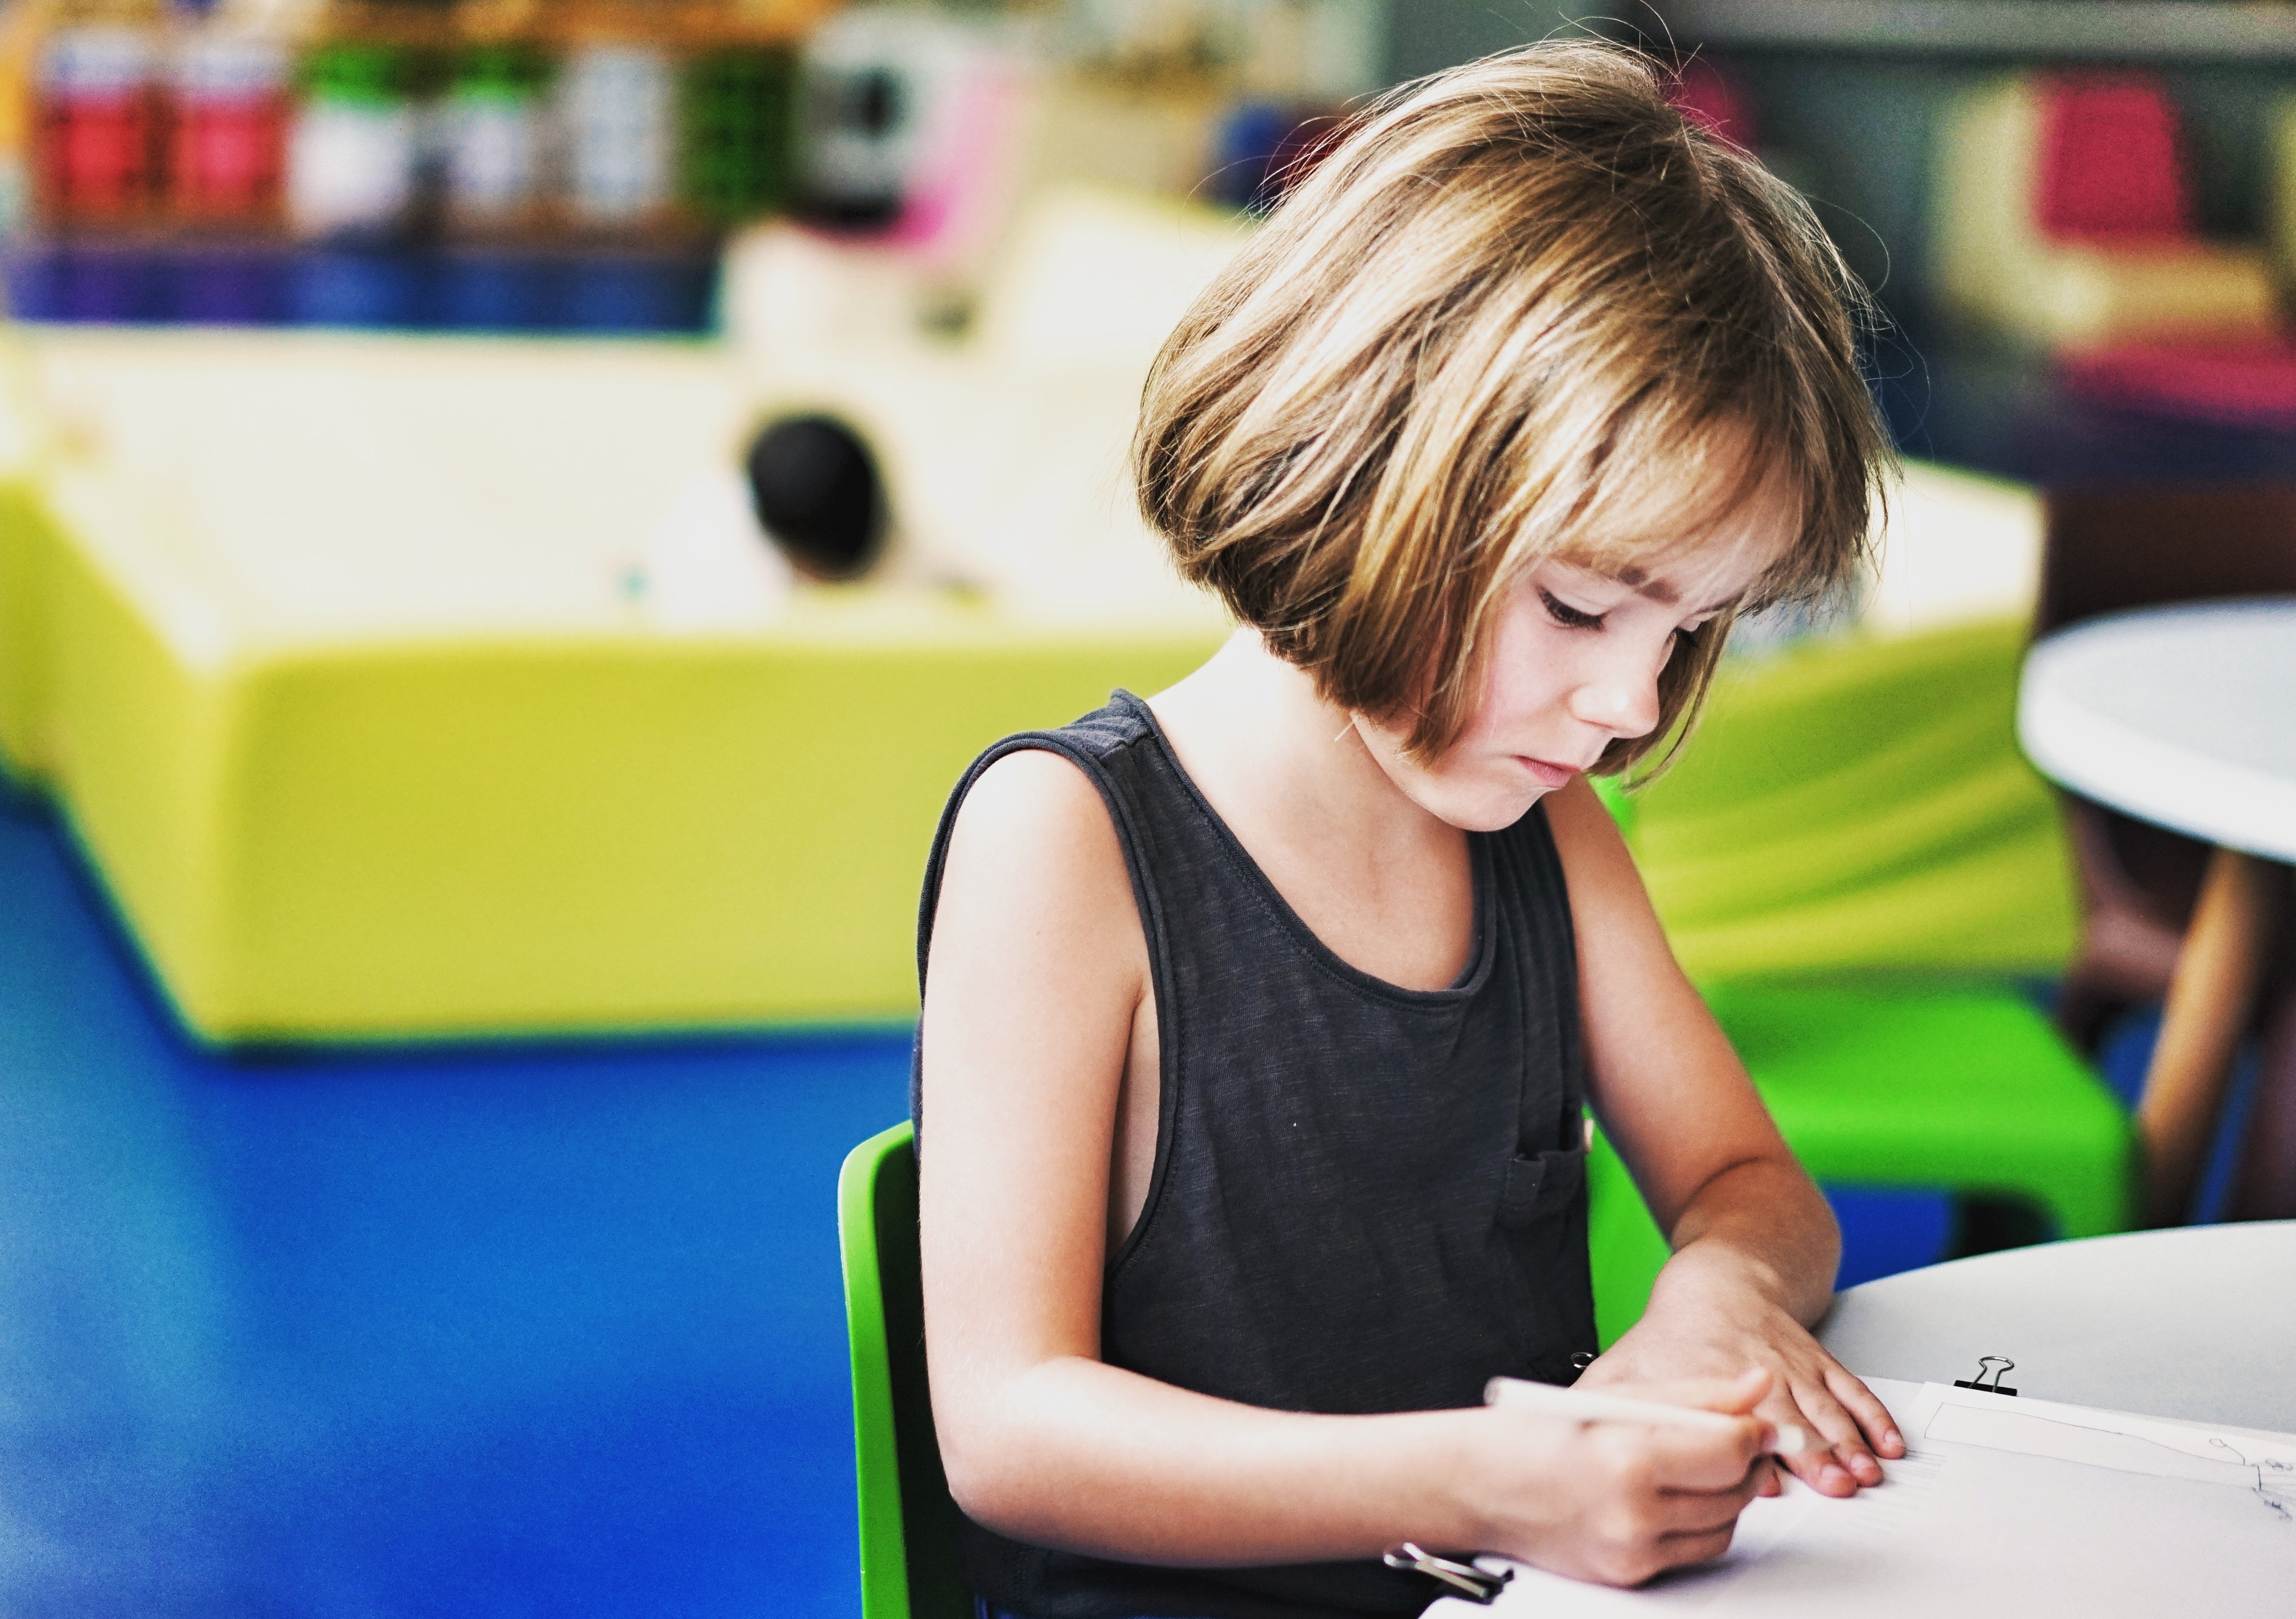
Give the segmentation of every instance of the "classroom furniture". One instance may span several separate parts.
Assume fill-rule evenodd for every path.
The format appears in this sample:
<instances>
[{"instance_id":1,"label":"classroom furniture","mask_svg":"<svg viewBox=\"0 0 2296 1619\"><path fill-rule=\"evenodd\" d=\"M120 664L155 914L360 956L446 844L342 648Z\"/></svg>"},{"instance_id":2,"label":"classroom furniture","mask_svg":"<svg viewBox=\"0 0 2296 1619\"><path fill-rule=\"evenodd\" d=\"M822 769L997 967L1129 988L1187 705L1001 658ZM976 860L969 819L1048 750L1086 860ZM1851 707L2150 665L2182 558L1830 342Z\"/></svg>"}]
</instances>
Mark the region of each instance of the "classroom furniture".
<instances>
[{"instance_id":1,"label":"classroom furniture","mask_svg":"<svg viewBox=\"0 0 2296 1619\"><path fill-rule=\"evenodd\" d=\"M208 1041L360 1040L905 1019L914 1013L914 902L923 854L947 789L974 753L1009 731L1065 724L1125 684L1151 691L1196 666L1226 633L1216 610L1140 593L1058 612L932 589L796 590L755 530L737 470L752 400L733 359L701 347L275 333L53 331L22 337L0 411L0 759L55 797L185 1025Z\"/></svg>"},{"instance_id":2,"label":"classroom furniture","mask_svg":"<svg viewBox=\"0 0 2296 1619\"><path fill-rule=\"evenodd\" d=\"M1852 1370L1866 1376L1943 1382L1974 1377L1977 1355L1997 1353L2017 1361L2008 1383L2034 1398L2288 1433L2296 1430L2296 1382L2288 1376L2289 1346L2296 1342L2296 1289L2281 1284L2296 1271L2296 1222L2260 1222L2125 1234L2005 1251L1902 1273L1842 1292L1818 1329L1819 1339Z\"/></svg>"},{"instance_id":3,"label":"classroom furniture","mask_svg":"<svg viewBox=\"0 0 2296 1619\"><path fill-rule=\"evenodd\" d=\"M2013 712L2022 627L2004 620L1895 638L1849 635L1726 666L1699 731L1669 774L1626 800L1629 842L1673 946L1739 1051L1791 1145L1822 1183L1944 1189L2029 1201L2066 1234L2088 1235L2125 1226L2131 1168L2128 1122L2115 1101L2010 977L2051 971L2070 952L2073 918L2070 870L2046 786L2016 754ZM1610 1143L1599 1137L1590 1168L1590 1227L1602 1336L1611 1342L1638 1318L1669 1249Z\"/></svg>"},{"instance_id":4,"label":"classroom furniture","mask_svg":"<svg viewBox=\"0 0 2296 1619\"><path fill-rule=\"evenodd\" d=\"M2159 4L2155 0L1928 0L1917 6L1888 4L1886 0L1670 0L1664 10L1678 47L1852 53L1871 56L2121 61L2145 58L2189 63L2227 62L2284 63L2296 59L2296 19L2272 5Z\"/></svg>"},{"instance_id":5,"label":"classroom furniture","mask_svg":"<svg viewBox=\"0 0 2296 1619\"><path fill-rule=\"evenodd\" d=\"M2058 375L2069 391L2124 411L2218 425L2284 430L2296 425L2296 344L2283 337L2267 339L2128 341L2062 356L2057 362Z\"/></svg>"},{"instance_id":6,"label":"classroom furniture","mask_svg":"<svg viewBox=\"0 0 2296 1619\"><path fill-rule=\"evenodd\" d=\"M2296 423L2296 349L2281 327L2267 254L2259 248L2206 241L2199 234L2179 115L2161 79L2147 72L2079 68L2003 78L1962 97L1947 116L1939 142L1934 228L1942 304L1964 320L2016 339L2058 348L2057 376L2067 391L2120 410L2222 424L2284 429Z\"/></svg>"},{"instance_id":7,"label":"classroom furniture","mask_svg":"<svg viewBox=\"0 0 2296 1619\"><path fill-rule=\"evenodd\" d=\"M2104 614L2173 602L2296 592L2296 484L2169 486L2080 485L2050 490L2046 501L2046 543L2034 621L2037 636ZM2082 887L2081 944L2060 988L2059 1024L2079 1048L2093 1052L2115 1016L2166 996L2207 863L2210 846L2070 793L2061 793Z\"/></svg>"},{"instance_id":8,"label":"classroom furniture","mask_svg":"<svg viewBox=\"0 0 2296 1619\"><path fill-rule=\"evenodd\" d=\"M2008 76L1970 93L1950 110L1939 137L1933 221L1939 289L1947 306L1964 318L2035 343L2062 347L2163 338L2270 339L2279 323L2272 278L2262 249L2204 241L2196 232L2175 109L2160 80L2142 72L2085 70Z\"/></svg>"},{"instance_id":9,"label":"classroom furniture","mask_svg":"<svg viewBox=\"0 0 2296 1619\"><path fill-rule=\"evenodd\" d=\"M1129 601L1148 614L1178 589L1164 545L1141 514L1129 473L1129 446L1152 363L1201 290L1250 238L1235 215L1103 187L1054 184L1034 192L999 236L993 274L979 277L972 315L961 339L926 323L922 312L947 305L956 268L919 245L831 236L782 222L751 230L730 246L726 261L725 326L760 426L827 419L867 455L890 530L867 565L873 577L950 578L1005 604L1072 612L1078 599Z\"/></svg>"},{"instance_id":10,"label":"classroom furniture","mask_svg":"<svg viewBox=\"0 0 2296 1619\"><path fill-rule=\"evenodd\" d=\"M2146 1161L2146 1217L2157 1224L2182 1217L2222 1106L2232 1061L2250 1016L2296 855L2296 597L2165 607L2087 621L2043 639L2030 653L2019 698L2019 737L2033 762L2060 783L2090 798L2214 845L2174 975L2139 1116ZM2296 1211L2296 1067L2269 1049L2234 1196L2234 1213L2259 1218Z\"/></svg>"},{"instance_id":11,"label":"classroom furniture","mask_svg":"<svg viewBox=\"0 0 2296 1619\"><path fill-rule=\"evenodd\" d=\"M2054 356L2015 348L1955 327L1938 324L1915 312L1901 314L1898 330L1886 343L1878 397L1905 452L2046 488L2094 484L2162 487L2207 482L2296 481L2296 429L2256 419L2232 423L2128 408L2070 388Z\"/></svg>"},{"instance_id":12,"label":"classroom furniture","mask_svg":"<svg viewBox=\"0 0 2296 1619\"><path fill-rule=\"evenodd\" d=\"M2013 990L1986 985L1752 985L1702 986L1710 1008L1737 1050L1783 1134L1809 1173L1825 1186L1943 1189L1958 1194L2011 1197L2036 1209L2060 1235L2086 1236L2121 1230L2129 1223L2132 1157L2128 1119L2088 1067L2055 1034L2039 1010ZM1670 1250L1615 1150L1599 1132L1590 1164L1590 1230L1600 1333L1607 1346L1638 1319Z\"/></svg>"},{"instance_id":13,"label":"classroom furniture","mask_svg":"<svg viewBox=\"0 0 2296 1619\"><path fill-rule=\"evenodd\" d=\"M1702 983L1859 972L2050 973L2070 953L2077 920L2071 872L2048 787L2017 754L2013 728L2016 671L2026 635L2021 623L2005 618L1889 637L1849 632L1773 650L1751 650L1724 666L1702 721L1667 773L1634 792L1633 846L1649 891L1685 969Z\"/></svg>"},{"instance_id":14,"label":"classroom furniture","mask_svg":"<svg viewBox=\"0 0 2296 1619\"><path fill-rule=\"evenodd\" d=\"M2285 1353L2296 1329L2296 1295L2270 1284L2296 1266L2296 1225L2151 1232L2010 1251L1885 1278L1838 1297L1817 1335L1885 1403L1912 1447L1879 1491L1830 1503L1789 1485L1788 1499L1750 1506L1725 1562L1625 1592L1522 1567L1488 1611L1500 1619L1627 1619L1656 1612L1738 1615L1828 1614L1849 1603L1876 1615L2050 1614L2107 1619L2281 1610L2296 1574L2296 1541L2290 1540L2289 1439L2296 1417ZM1429 1619L1464 1619L1480 1611L1455 1598L1429 1609Z\"/></svg>"},{"instance_id":15,"label":"classroom furniture","mask_svg":"<svg viewBox=\"0 0 2296 1619\"><path fill-rule=\"evenodd\" d=\"M958 1515L941 1468L926 1379L919 1249L916 1157L912 1125L906 1121L857 1145L845 1159L839 1181L839 1231L850 1350L864 1619L971 1619L974 1604L961 1574L956 1540Z\"/></svg>"},{"instance_id":16,"label":"classroom furniture","mask_svg":"<svg viewBox=\"0 0 2296 1619\"><path fill-rule=\"evenodd\" d=\"M123 235L116 238L17 238L0 258L10 314L34 322L253 326L354 327L424 331L701 337L710 331L719 278L715 248L493 246L414 247L359 243L295 244L280 240L162 241Z\"/></svg>"},{"instance_id":17,"label":"classroom furniture","mask_svg":"<svg viewBox=\"0 0 2296 1619\"><path fill-rule=\"evenodd\" d=\"M1972 470L1908 458L1890 496L1887 522L1869 575L1856 593L1856 622L1860 630L1891 637L2030 616L2039 584L2046 524L2042 493L2030 486ZM1742 626L1736 642L1741 652L1755 650L1761 630Z\"/></svg>"}]
</instances>

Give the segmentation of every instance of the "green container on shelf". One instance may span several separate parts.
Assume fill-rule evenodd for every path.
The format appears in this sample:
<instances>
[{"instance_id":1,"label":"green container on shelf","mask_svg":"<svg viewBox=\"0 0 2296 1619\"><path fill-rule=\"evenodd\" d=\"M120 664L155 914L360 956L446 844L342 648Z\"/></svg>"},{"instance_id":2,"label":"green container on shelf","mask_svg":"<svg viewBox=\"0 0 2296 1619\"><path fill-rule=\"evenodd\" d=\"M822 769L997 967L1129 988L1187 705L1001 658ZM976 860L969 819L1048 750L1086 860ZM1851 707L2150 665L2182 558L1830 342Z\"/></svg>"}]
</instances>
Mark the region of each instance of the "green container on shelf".
<instances>
[{"instance_id":1,"label":"green container on shelf","mask_svg":"<svg viewBox=\"0 0 2296 1619\"><path fill-rule=\"evenodd\" d=\"M305 57L296 77L308 99L377 105L397 105L408 98L416 78L414 53L403 46L382 44L340 42L319 45Z\"/></svg>"},{"instance_id":2,"label":"green container on shelf","mask_svg":"<svg viewBox=\"0 0 2296 1619\"><path fill-rule=\"evenodd\" d=\"M797 74L793 53L776 47L728 47L704 53L687 62L681 78L679 99L679 183L681 200L712 224L731 224L771 213L782 206L789 187L796 121L794 100Z\"/></svg>"}]
</instances>

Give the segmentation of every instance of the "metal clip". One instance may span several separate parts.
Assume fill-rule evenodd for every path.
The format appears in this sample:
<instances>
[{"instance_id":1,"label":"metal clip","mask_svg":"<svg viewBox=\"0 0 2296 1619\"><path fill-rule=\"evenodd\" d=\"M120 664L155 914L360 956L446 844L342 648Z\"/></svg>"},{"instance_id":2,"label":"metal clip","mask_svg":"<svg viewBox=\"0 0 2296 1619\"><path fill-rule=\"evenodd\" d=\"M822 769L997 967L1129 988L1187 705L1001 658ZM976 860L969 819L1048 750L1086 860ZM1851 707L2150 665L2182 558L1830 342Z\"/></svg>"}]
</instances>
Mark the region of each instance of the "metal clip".
<instances>
[{"instance_id":1,"label":"metal clip","mask_svg":"<svg viewBox=\"0 0 2296 1619\"><path fill-rule=\"evenodd\" d=\"M1388 1567L1425 1574L1451 1588L1458 1595L1480 1605L1489 1605L1513 1576L1513 1569L1494 1573L1473 1564L1437 1556L1409 1541L1385 1551L1382 1559Z\"/></svg>"},{"instance_id":2,"label":"metal clip","mask_svg":"<svg viewBox=\"0 0 2296 1619\"><path fill-rule=\"evenodd\" d=\"M2017 1389L2004 1386L2001 1380L2005 1372L2014 1369L2015 1361L1999 1354L1980 1356L1977 1378L1967 1380L1955 1380L1953 1386L2015 1397ZM1993 1369L1988 1374L1988 1368Z\"/></svg>"}]
</instances>

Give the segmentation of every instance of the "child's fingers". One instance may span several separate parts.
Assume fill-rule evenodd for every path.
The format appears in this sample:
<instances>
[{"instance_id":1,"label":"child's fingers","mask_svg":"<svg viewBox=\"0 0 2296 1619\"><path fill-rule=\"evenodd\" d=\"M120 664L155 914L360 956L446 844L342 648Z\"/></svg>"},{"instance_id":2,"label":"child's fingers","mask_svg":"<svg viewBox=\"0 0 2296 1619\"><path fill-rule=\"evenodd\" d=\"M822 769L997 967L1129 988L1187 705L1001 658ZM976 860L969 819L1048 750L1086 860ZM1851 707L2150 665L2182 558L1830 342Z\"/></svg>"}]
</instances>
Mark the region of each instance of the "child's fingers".
<instances>
[{"instance_id":1,"label":"child's fingers","mask_svg":"<svg viewBox=\"0 0 2296 1619\"><path fill-rule=\"evenodd\" d=\"M1847 1496L1860 1487L1882 1484L1884 1474L1866 1443L1857 1420L1823 1384L1799 1385L1792 1391L1791 1402L1815 1434L1817 1442L1800 1454L1785 1459L1787 1468L1813 1488L1829 1495Z\"/></svg>"},{"instance_id":2,"label":"child's fingers","mask_svg":"<svg viewBox=\"0 0 2296 1619\"><path fill-rule=\"evenodd\" d=\"M1867 1443L1877 1455L1895 1459L1906 1454L1905 1439L1885 1405L1860 1378L1836 1363L1828 1368L1824 1378L1827 1387L1857 1423Z\"/></svg>"},{"instance_id":3,"label":"child's fingers","mask_svg":"<svg viewBox=\"0 0 2296 1619\"><path fill-rule=\"evenodd\" d=\"M1763 1453L1765 1425L1749 1416L1731 1433L1701 1433L1677 1429L1644 1428L1652 1463L1652 1480L1662 1492L1735 1500L1741 1507L1759 1484L1754 1468Z\"/></svg>"},{"instance_id":4,"label":"child's fingers","mask_svg":"<svg viewBox=\"0 0 2296 1619\"><path fill-rule=\"evenodd\" d=\"M1661 1535L1700 1534L1728 1531L1759 1491L1751 1468L1729 1489L1716 1491L1673 1491L1661 1493L1655 1509L1655 1523Z\"/></svg>"},{"instance_id":5,"label":"child's fingers","mask_svg":"<svg viewBox=\"0 0 2296 1619\"><path fill-rule=\"evenodd\" d=\"M1734 1533L1735 1519L1718 1530L1701 1534L1661 1537L1660 1547L1668 1568L1683 1567L1718 1558L1727 1552Z\"/></svg>"}]
</instances>

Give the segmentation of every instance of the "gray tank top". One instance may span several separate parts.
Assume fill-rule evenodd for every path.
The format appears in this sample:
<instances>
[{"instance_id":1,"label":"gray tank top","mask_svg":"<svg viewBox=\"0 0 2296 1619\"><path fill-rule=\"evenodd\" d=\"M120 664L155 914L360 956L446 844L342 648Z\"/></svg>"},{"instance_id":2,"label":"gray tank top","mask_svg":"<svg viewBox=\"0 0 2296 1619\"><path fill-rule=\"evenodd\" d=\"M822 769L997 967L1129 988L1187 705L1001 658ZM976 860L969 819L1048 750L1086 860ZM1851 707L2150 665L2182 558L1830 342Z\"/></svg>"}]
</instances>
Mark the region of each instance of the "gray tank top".
<instances>
[{"instance_id":1,"label":"gray tank top","mask_svg":"<svg viewBox=\"0 0 2296 1619\"><path fill-rule=\"evenodd\" d=\"M1119 691L1107 707L1057 732L1008 737L974 762L945 810L925 877L919 936L922 971L951 826L971 785L995 759L1023 748L1057 751L1082 768L1103 797L1128 866L1151 964L1160 1044L1160 1117L1152 1182L1137 1224L1108 1265L1103 1303L1103 1359L1172 1385L1263 1407L1313 1413L1378 1413L1475 1405L1494 1374L1569 1383L1596 1345L1585 1221L1582 1058L1569 896L1543 806L1501 833L1472 835L1476 942L1462 977L1442 991L1406 991L1354 969L1324 945L1291 909L1183 772L1144 702ZM1194 1571L1133 1565L1023 1545L967 1522L963 1540L968 1582L990 1603L1033 1619L1109 1619L1144 1615L1232 1619L1416 1613L1441 1593L1429 1579L1369 1562Z\"/></svg>"}]
</instances>

